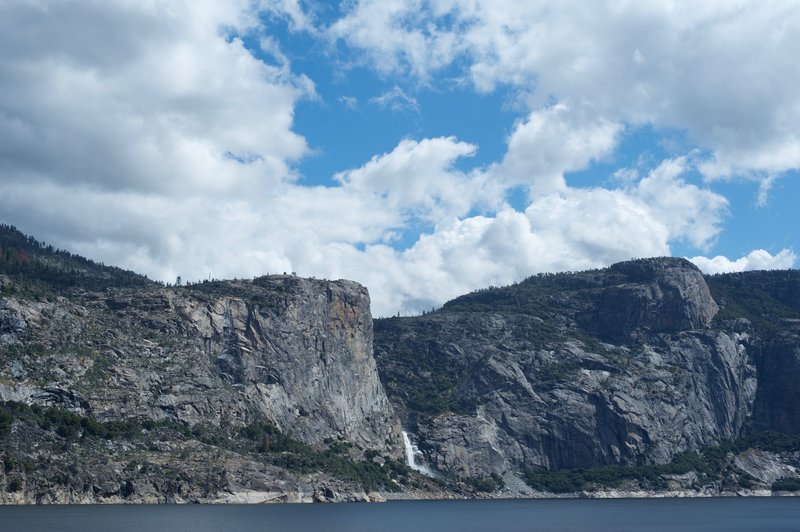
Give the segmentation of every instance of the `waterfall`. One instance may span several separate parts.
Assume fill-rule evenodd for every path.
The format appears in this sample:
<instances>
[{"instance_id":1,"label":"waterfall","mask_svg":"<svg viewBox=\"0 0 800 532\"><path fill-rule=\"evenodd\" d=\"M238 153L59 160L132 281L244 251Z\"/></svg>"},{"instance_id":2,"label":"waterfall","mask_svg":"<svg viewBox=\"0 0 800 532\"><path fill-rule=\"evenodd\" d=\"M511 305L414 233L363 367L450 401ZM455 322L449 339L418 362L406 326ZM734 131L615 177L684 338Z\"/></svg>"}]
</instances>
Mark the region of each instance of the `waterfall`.
<instances>
[{"instance_id":1,"label":"waterfall","mask_svg":"<svg viewBox=\"0 0 800 532\"><path fill-rule=\"evenodd\" d=\"M417 456L421 457L422 454L419 450L411 441L406 431L402 431L402 433L405 449L406 462L411 469L430 477L436 477L435 473L426 465L423 463L417 463Z\"/></svg>"}]
</instances>

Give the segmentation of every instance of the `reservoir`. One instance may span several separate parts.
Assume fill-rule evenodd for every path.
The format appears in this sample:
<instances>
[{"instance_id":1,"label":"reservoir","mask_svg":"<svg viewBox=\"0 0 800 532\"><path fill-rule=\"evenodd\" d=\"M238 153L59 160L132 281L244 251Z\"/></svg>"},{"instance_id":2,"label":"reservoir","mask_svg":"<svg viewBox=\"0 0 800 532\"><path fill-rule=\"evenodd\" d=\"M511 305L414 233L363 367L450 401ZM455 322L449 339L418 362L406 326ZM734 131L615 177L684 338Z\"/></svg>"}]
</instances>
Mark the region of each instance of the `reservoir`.
<instances>
[{"instance_id":1,"label":"reservoir","mask_svg":"<svg viewBox=\"0 0 800 532\"><path fill-rule=\"evenodd\" d=\"M161 530L170 531L336 531L349 532L372 531L554 531L698 531L800 531L800 499L789 497L747 498L639 499L559 499L513 500L415 501L397 501L384 503L248 505L154 505L16 506L0 507L0 528L3 532L18 531L79 531L110 530L124 532Z\"/></svg>"}]
</instances>

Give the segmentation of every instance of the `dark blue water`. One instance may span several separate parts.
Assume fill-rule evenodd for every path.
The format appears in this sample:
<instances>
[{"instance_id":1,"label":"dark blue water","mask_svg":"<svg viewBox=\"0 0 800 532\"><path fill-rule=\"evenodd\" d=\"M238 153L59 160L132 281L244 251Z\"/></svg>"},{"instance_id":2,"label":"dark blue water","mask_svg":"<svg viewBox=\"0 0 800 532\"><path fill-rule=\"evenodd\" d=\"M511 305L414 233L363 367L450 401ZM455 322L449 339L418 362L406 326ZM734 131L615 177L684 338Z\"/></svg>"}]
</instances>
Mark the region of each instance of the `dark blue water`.
<instances>
[{"instance_id":1,"label":"dark blue water","mask_svg":"<svg viewBox=\"0 0 800 532\"><path fill-rule=\"evenodd\" d=\"M370 531L609 531L800 531L800 498L726 498L722 499L576 500L429 501L408 501L377 504L323 504L206 506L32 506L0 507L0 531L77 531L110 530L114 532L145 531L345 531L349 532Z\"/></svg>"}]
</instances>

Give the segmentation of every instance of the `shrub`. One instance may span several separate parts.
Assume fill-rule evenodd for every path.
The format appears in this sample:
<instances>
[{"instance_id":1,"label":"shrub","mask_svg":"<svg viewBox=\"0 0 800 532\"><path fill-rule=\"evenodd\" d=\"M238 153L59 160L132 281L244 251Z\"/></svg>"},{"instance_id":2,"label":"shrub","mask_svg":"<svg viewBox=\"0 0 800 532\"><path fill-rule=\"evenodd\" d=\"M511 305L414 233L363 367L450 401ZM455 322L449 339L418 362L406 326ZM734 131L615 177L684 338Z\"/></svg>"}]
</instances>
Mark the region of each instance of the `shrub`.
<instances>
[{"instance_id":1,"label":"shrub","mask_svg":"<svg viewBox=\"0 0 800 532\"><path fill-rule=\"evenodd\" d=\"M0 436L6 435L10 429L13 421L13 417L3 409L0 409Z\"/></svg>"},{"instance_id":2,"label":"shrub","mask_svg":"<svg viewBox=\"0 0 800 532\"><path fill-rule=\"evenodd\" d=\"M389 459L382 465L371 460L361 461L353 461L347 455L347 451L353 445L347 442L333 442L327 450L319 451L282 433L278 428L266 421L259 421L245 427L240 432L241 436L255 443L258 451L267 455L267 459L273 464L296 472L305 473L322 471L338 478L360 484L365 490L384 489L395 492L400 489L392 480L392 476L399 476L398 471L408 475L408 468ZM367 451L367 456L374 457L377 453Z\"/></svg>"},{"instance_id":3,"label":"shrub","mask_svg":"<svg viewBox=\"0 0 800 532\"><path fill-rule=\"evenodd\" d=\"M8 484L7 491L13 493L20 491L22 488L22 482L17 478L13 478Z\"/></svg>"},{"instance_id":4,"label":"shrub","mask_svg":"<svg viewBox=\"0 0 800 532\"><path fill-rule=\"evenodd\" d=\"M800 491L800 478L796 477L791 477L789 478L782 478L777 480L773 483L771 487L773 491Z\"/></svg>"},{"instance_id":5,"label":"shrub","mask_svg":"<svg viewBox=\"0 0 800 532\"><path fill-rule=\"evenodd\" d=\"M472 487L476 491L489 493L494 492L502 488L504 485L503 479L498 475L493 472L490 476L474 477L468 477L464 479L466 483Z\"/></svg>"}]
</instances>

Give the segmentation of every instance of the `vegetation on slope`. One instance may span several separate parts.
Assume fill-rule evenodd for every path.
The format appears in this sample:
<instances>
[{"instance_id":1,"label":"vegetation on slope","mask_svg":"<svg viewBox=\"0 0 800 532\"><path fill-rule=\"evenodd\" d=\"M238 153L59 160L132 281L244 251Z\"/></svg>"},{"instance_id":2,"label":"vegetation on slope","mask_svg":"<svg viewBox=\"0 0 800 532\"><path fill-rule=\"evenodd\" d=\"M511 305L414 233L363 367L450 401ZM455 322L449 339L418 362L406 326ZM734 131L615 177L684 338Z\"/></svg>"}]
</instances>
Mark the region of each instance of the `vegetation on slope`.
<instances>
[{"instance_id":1,"label":"vegetation on slope","mask_svg":"<svg viewBox=\"0 0 800 532\"><path fill-rule=\"evenodd\" d=\"M405 405L413 412L426 416L435 415L444 412L454 412L468 414L474 412L474 405L459 398L458 387L470 371L470 361L455 351L442 352L439 340L441 336L441 324L431 320L419 322L405 318L388 318L374 321L374 333L377 338L396 338L400 340L388 346L383 346L376 341L376 356L382 381L388 391L400 394Z\"/></svg>"},{"instance_id":2,"label":"vegetation on slope","mask_svg":"<svg viewBox=\"0 0 800 532\"><path fill-rule=\"evenodd\" d=\"M800 319L800 270L781 270L777 271L756 271L715 275L706 277L712 295L721 308L715 319L719 322L739 318L747 318L759 332L768 338L779 329L784 319Z\"/></svg>"},{"instance_id":3,"label":"vegetation on slope","mask_svg":"<svg viewBox=\"0 0 800 532\"><path fill-rule=\"evenodd\" d=\"M698 453L688 452L676 455L670 463L639 466L611 465L577 469L564 469L557 471L540 471L528 470L523 473L526 481L533 489L555 493L569 493L621 487L627 482L632 482L644 489L655 490L663 490L668 488L666 475L683 475L694 472L698 477L698 485L704 485L714 481L721 482L728 478L732 465L729 459L730 453L740 453L750 449L756 449L776 453L793 453L800 452L800 436L773 432L753 432L737 440L725 442L717 446L707 448ZM777 480L772 486L772 490L788 490L792 491L800 489L800 477ZM738 485L729 488L750 488L753 484L753 479L744 473L736 475Z\"/></svg>"},{"instance_id":4,"label":"vegetation on slope","mask_svg":"<svg viewBox=\"0 0 800 532\"><path fill-rule=\"evenodd\" d=\"M116 267L103 265L74 254L54 248L25 235L10 225L0 224L0 272L17 281L11 288L31 289L46 288L58 290L75 287L93 290L100 290L110 287L137 287L149 285L153 283L144 276Z\"/></svg>"},{"instance_id":5,"label":"vegetation on slope","mask_svg":"<svg viewBox=\"0 0 800 532\"><path fill-rule=\"evenodd\" d=\"M33 473L40 465L26 450L14 447L8 439L14 423L20 424L21 430L35 430L40 434L38 452L52 448L53 453L72 455L93 448L102 449L100 453L109 453L106 442L117 441L144 452L139 455L147 461L148 451L155 441L168 441L174 443L195 440L211 447L248 455L263 463L277 466L296 473L324 472L335 478L360 486L365 490L378 490L399 491L401 483L408 482L412 472L405 464L387 457L379 458L377 452L366 450L364 460L355 460L351 455L351 444L344 442L331 442L325 449L317 449L287 436L267 421L256 422L239 430L205 425L189 426L173 422L157 422L149 420L134 420L101 422L63 409L12 402L0 403L0 458L8 474L19 482L20 478ZM69 480L68 462L54 480L59 484L66 484ZM159 453L154 453L151 457L157 463ZM213 487L220 490L222 485Z\"/></svg>"},{"instance_id":6,"label":"vegetation on slope","mask_svg":"<svg viewBox=\"0 0 800 532\"><path fill-rule=\"evenodd\" d=\"M355 461L349 458L349 451L353 448L350 442L331 442L327 449L319 451L304 443L293 439L285 435L270 422L260 421L247 426L241 431L241 435L254 442L256 451L266 456L270 463L298 473L310 473L320 471L327 473L337 478L357 484L366 490L377 490L400 491L400 487L396 480L406 482L412 470L404 463L385 457L378 461L373 460L380 454L372 450L365 453L367 460Z\"/></svg>"}]
</instances>

